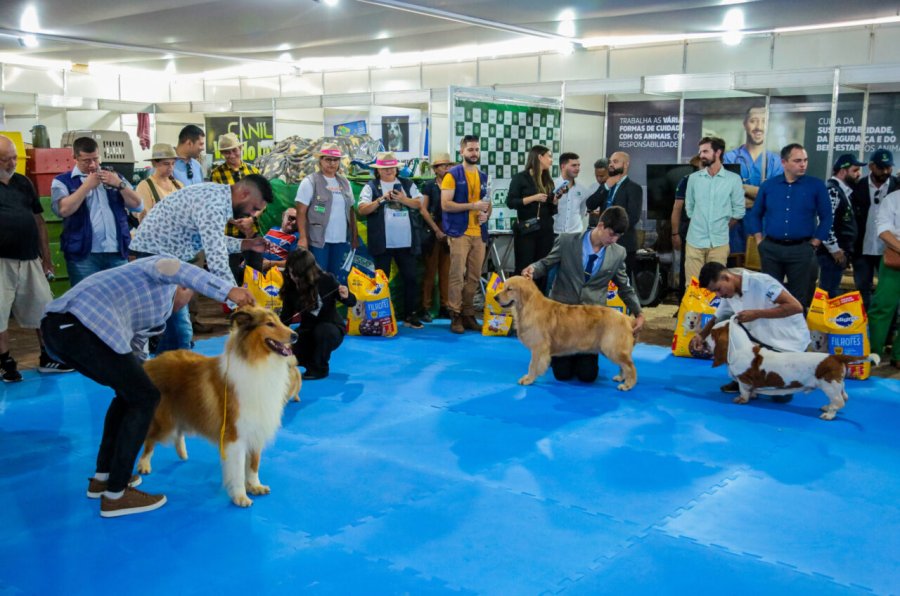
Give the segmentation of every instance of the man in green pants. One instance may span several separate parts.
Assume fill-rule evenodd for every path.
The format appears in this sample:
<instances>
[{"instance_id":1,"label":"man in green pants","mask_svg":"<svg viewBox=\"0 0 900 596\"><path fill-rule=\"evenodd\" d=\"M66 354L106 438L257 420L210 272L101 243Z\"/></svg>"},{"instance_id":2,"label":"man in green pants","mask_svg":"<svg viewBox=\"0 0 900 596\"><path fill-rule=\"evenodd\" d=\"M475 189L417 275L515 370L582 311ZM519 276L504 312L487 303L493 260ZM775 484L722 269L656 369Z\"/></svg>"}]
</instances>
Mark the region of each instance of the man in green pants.
<instances>
[{"instance_id":1,"label":"man in green pants","mask_svg":"<svg viewBox=\"0 0 900 596\"><path fill-rule=\"evenodd\" d=\"M884 350L892 323L896 315L900 301L900 269L891 268L885 264L890 252L900 253L900 190L887 195L882 202L876 218L876 230L879 238L885 245L885 255L880 264L878 282L869 316L871 352L880 355ZM900 369L900 337L894 338L890 363L895 368Z\"/></svg>"}]
</instances>

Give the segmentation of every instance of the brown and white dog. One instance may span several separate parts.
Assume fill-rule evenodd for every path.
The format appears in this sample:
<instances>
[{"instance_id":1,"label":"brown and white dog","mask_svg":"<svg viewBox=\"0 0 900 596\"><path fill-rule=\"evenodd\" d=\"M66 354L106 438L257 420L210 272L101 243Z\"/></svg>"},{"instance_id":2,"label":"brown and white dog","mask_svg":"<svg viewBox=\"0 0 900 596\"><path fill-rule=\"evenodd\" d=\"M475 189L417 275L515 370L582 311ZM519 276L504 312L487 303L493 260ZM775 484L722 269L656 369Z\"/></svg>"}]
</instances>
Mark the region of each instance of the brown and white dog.
<instances>
[{"instance_id":1,"label":"brown and white dog","mask_svg":"<svg viewBox=\"0 0 900 596\"><path fill-rule=\"evenodd\" d=\"M713 329L707 341L712 343L713 357L713 368L727 363L730 376L738 382L741 394L733 399L735 403L746 404L758 394L771 395L784 395L821 389L829 399L829 404L822 406L820 418L831 421L848 400L844 384L847 365L868 359L877 365L880 360L876 353L867 357L825 354L816 352L776 352L753 343L747 333L733 318L729 321L720 322Z\"/></svg>"},{"instance_id":2,"label":"brown and white dog","mask_svg":"<svg viewBox=\"0 0 900 596\"><path fill-rule=\"evenodd\" d=\"M244 307L232 314L230 334L223 354L217 357L208 357L186 350L167 352L145 363L145 370L161 393L161 399L149 429L138 465L139 474L151 473L151 460L156 443L174 441L178 455L183 459L188 459L183 435L190 433L203 436L218 445L224 417L224 459L222 463L223 483L233 503L244 508L253 504L246 494L267 495L271 489L259 482L260 455L264 446L273 439L280 426L285 403L300 391L301 380L291 346L298 336L271 311L258 307Z\"/></svg>"},{"instance_id":3,"label":"brown and white dog","mask_svg":"<svg viewBox=\"0 0 900 596\"><path fill-rule=\"evenodd\" d=\"M518 384L530 385L548 369L551 357L583 353L601 353L620 367L620 373L612 379L619 382L618 390L628 391L636 384L637 376L632 357L634 342L630 318L614 309L595 305L567 305L544 297L532 281L520 276L514 276L507 280L497 296L498 303L505 308L513 307L518 339L531 350L531 359L528 373L519 379Z\"/></svg>"}]
</instances>

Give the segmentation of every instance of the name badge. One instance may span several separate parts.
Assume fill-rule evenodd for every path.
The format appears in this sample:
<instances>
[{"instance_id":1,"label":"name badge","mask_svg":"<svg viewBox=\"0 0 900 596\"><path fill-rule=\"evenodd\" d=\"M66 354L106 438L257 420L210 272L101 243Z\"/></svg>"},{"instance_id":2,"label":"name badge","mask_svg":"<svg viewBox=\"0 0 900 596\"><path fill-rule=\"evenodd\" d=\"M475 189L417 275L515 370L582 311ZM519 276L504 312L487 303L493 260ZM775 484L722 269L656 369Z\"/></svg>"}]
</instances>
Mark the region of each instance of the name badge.
<instances>
[{"instance_id":1,"label":"name badge","mask_svg":"<svg viewBox=\"0 0 900 596\"><path fill-rule=\"evenodd\" d=\"M318 213L325 213L327 207L323 204L318 204L314 207L314 211Z\"/></svg>"}]
</instances>

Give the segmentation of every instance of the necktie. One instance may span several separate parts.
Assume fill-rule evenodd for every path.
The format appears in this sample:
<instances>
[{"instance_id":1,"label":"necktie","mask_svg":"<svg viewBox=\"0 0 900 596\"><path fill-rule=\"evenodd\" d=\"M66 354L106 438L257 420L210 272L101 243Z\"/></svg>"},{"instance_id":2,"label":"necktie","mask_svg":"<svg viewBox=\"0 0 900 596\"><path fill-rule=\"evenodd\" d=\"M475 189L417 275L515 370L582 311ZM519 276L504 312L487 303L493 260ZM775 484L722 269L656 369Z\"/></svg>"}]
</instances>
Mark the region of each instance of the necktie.
<instances>
[{"instance_id":1,"label":"necktie","mask_svg":"<svg viewBox=\"0 0 900 596\"><path fill-rule=\"evenodd\" d=\"M587 283L590 279L593 274L594 265L599 256L598 254L590 254L588 257L587 263L584 270L584 282Z\"/></svg>"}]
</instances>

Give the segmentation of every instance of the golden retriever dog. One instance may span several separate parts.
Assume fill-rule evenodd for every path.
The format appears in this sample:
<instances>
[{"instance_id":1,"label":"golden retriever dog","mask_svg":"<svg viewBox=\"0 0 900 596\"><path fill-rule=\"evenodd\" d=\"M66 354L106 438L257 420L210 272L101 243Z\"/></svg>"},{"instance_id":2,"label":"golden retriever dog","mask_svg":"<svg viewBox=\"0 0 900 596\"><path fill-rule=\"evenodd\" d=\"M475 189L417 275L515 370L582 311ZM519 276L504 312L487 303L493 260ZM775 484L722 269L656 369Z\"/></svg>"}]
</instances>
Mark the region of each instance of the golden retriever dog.
<instances>
[{"instance_id":1,"label":"golden retriever dog","mask_svg":"<svg viewBox=\"0 0 900 596\"><path fill-rule=\"evenodd\" d=\"M519 379L518 384L529 385L546 372L552 356L560 356L581 353L601 353L620 367L620 373L612 379L619 382L618 389L624 391L630 390L636 383L637 376L632 357L634 342L630 318L614 309L593 305L566 305L544 297L532 281L520 276L514 276L507 280L497 296L498 303L505 308L512 307L519 340L532 352L528 373Z\"/></svg>"},{"instance_id":2,"label":"golden retriever dog","mask_svg":"<svg viewBox=\"0 0 900 596\"><path fill-rule=\"evenodd\" d=\"M224 420L224 458L222 462L223 483L233 503L245 508L253 504L246 494L261 495L270 494L270 488L259 482L260 455L264 446L273 439L280 426L285 403L300 391L301 379L291 345L298 336L271 311L260 307L244 307L232 313L230 334L223 354L217 357L207 357L185 349L167 352L145 363L145 370L161 393L161 398L148 432L138 467L139 474L150 474L152 454L157 443L173 441L180 459L187 459L184 434L198 434L219 445Z\"/></svg>"}]
</instances>

